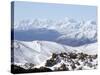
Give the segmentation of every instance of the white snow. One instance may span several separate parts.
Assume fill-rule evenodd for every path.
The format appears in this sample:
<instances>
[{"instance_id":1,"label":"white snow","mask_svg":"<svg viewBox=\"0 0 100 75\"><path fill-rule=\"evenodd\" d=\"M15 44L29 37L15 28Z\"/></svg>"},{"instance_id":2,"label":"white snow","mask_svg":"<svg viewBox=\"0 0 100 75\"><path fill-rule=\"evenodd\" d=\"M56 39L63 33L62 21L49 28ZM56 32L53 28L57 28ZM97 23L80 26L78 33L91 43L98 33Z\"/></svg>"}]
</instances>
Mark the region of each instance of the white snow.
<instances>
[{"instance_id":1,"label":"white snow","mask_svg":"<svg viewBox=\"0 0 100 75\"><path fill-rule=\"evenodd\" d=\"M33 63L37 69L38 68L41 66L44 66L46 60L50 58L53 53L57 53L58 54L64 52L68 53L69 52L77 53L81 53L81 52L86 54L93 55L97 54L98 51L97 50L98 45L97 42L97 25L96 21L92 20L86 21L77 21L73 19L71 19L67 17L65 19L59 20L57 21L45 19L41 19L27 20L23 20L15 24L14 27L15 31L21 31L19 30L24 31L22 30L26 31L28 30L44 28L56 31L61 34L58 38L54 40L57 42L46 41L41 41L37 40L33 41L22 41L14 40L14 64L19 64L17 65L28 63ZM66 39L72 39L79 40L79 41L69 41L70 44L71 44L75 43L76 46L76 43L76 42L80 44L81 44L82 41L84 44L85 40L86 42L90 41L93 43L83 45L76 47L72 47L62 44L57 43L55 43L61 41L60 43L63 41L65 42L68 42L68 40L66 41ZM54 67L58 67L61 66L62 63L64 63L68 65L69 65L68 61L67 63L62 60L60 63L55 65L56 66L51 67L51 69L54 69ZM77 69L80 67L83 66L83 63L80 61L79 61L81 65L81 66L77 66L76 70ZM85 66L84 65L83 69L90 69L89 67ZM95 64L97 63L97 59L95 60L94 60L93 64ZM68 68L71 69L71 67Z\"/></svg>"},{"instance_id":2,"label":"white snow","mask_svg":"<svg viewBox=\"0 0 100 75\"><path fill-rule=\"evenodd\" d=\"M65 18L61 20L56 20L58 21L54 20L44 19L46 20L42 19L44 20L40 19L27 20L23 20L17 23L15 23L14 28L16 30L30 30L35 28L39 29L40 28L44 28L54 30L60 33L61 34L63 35L59 37L58 40L62 39L71 38L79 39L81 38L85 38L93 40L96 40L97 38L96 39L97 35L97 24L95 20L93 20L83 21L85 20L77 21L76 20L66 17Z\"/></svg>"},{"instance_id":3,"label":"white snow","mask_svg":"<svg viewBox=\"0 0 100 75\"><path fill-rule=\"evenodd\" d=\"M66 53L71 52L76 52L80 53L81 52L89 54L97 54L97 43L89 44L84 46L76 47L72 47L59 44L54 42L44 41L34 41L30 42L20 41L15 40L17 41L14 41L14 63L23 63L21 64L28 63L34 63L35 65L39 65L43 62L47 60L52 54L53 53L55 53L68 52Z\"/></svg>"},{"instance_id":4,"label":"white snow","mask_svg":"<svg viewBox=\"0 0 100 75\"><path fill-rule=\"evenodd\" d=\"M96 43L91 43L93 44L88 44L78 47L76 47L79 52L80 50L84 53L91 55L99 54L98 53L98 44Z\"/></svg>"}]
</instances>

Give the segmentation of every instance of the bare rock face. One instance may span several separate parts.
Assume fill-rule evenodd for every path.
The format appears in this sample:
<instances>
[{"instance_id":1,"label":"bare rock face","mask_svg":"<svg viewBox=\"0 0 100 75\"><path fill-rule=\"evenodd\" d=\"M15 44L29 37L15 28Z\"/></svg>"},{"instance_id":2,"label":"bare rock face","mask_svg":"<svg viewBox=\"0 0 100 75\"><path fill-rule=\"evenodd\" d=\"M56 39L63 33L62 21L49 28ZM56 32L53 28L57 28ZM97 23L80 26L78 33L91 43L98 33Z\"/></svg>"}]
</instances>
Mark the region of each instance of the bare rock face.
<instances>
[{"instance_id":1,"label":"bare rock face","mask_svg":"<svg viewBox=\"0 0 100 75\"><path fill-rule=\"evenodd\" d=\"M36 68L34 64L30 63L31 64L27 63L24 65L13 65L12 63L11 67L14 69L12 69L12 73L25 73L40 72L44 72L59 71L63 71L78 70L92 69L96 69L98 64L97 63L97 55L90 55L82 53L61 53L57 54L53 53L51 58L46 61L44 65L43 65L38 68Z\"/></svg>"},{"instance_id":2,"label":"bare rock face","mask_svg":"<svg viewBox=\"0 0 100 75\"><path fill-rule=\"evenodd\" d=\"M97 55L90 55L82 53L61 53L59 54L53 54L51 58L48 60L47 61L45 65L47 67L54 67L54 70L57 71L64 71L67 70L65 71L72 70L77 70L92 69L96 69L97 67Z\"/></svg>"},{"instance_id":3,"label":"bare rock face","mask_svg":"<svg viewBox=\"0 0 100 75\"><path fill-rule=\"evenodd\" d=\"M25 69L19 66L15 65L11 65L12 68L14 68L10 71L15 74L24 73L28 73L41 72L51 72L52 70L48 68L44 67L37 68L29 69Z\"/></svg>"}]
</instances>

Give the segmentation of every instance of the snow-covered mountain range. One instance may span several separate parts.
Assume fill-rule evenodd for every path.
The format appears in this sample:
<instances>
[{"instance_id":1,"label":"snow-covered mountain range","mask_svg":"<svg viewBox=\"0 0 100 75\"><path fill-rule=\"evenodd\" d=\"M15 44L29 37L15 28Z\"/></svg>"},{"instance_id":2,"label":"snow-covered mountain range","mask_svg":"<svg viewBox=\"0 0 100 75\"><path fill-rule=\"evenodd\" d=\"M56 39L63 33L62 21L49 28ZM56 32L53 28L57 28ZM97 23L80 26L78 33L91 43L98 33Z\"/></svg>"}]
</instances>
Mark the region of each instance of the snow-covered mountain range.
<instances>
[{"instance_id":1,"label":"snow-covered mountain range","mask_svg":"<svg viewBox=\"0 0 100 75\"><path fill-rule=\"evenodd\" d=\"M13 62L18 63L32 63L36 64L36 65L41 63L42 62L43 62L49 58L53 53L57 53L58 54L64 52L69 53L67 52L80 53L82 52L88 54L93 55L97 54L97 43L89 44L91 45L86 45L78 47L72 47L64 45L59 44L54 42L44 41L34 41L30 42L18 41L14 41L14 59L15 61Z\"/></svg>"},{"instance_id":2,"label":"snow-covered mountain range","mask_svg":"<svg viewBox=\"0 0 100 75\"><path fill-rule=\"evenodd\" d=\"M17 40L26 41L41 40L52 41L57 42L63 44L65 44L71 46L78 46L91 43L95 43L97 40L97 24L95 20L83 21L84 20L80 21L77 21L73 19L67 18L65 18L65 19L57 21L45 19L36 19L29 21L31 20L24 20L17 23L15 23L14 27L15 39ZM24 37L25 36L27 37Z\"/></svg>"},{"instance_id":3,"label":"snow-covered mountain range","mask_svg":"<svg viewBox=\"0 0 100 75\"><path fill-rule=\"evenodd\" d=\"M83 21L77 21L73 19L65 18L65 19L57 21L45 19L44 19L24 20L17 23L16 22L13 29L12 27L12 38L14 34L14 38L12 40L12 64L19 66L22 68L26 69L30 69L31 66L31 69L36 68L44 67L49 68L49 69L54 71L65 70L69 70L88 69L96 69L97 67L97 28L97 24L95 20Z\"/></svg>"},{"instance_id":4,"label":"snow-covered mountain range","mask_svg":"<svg viewBox=\"0 0 100 75\"><path fill-rule=\"evenodd\" d=\"M74 50L70 48L73 48L71 47L63 46L63 45L55 43L55 42L41 41L34 41L30 42L18 41L14 41L14 59L15 61L13 62L18 63L33 63L37 65L38 64L39 64L44 61L48 59L52 54L53 53L70 52L68 51L72 52Z\"/></svg>"},{"instance_id":5,"label":"snow-covered mountain range","mask_svg":"<svg viewBox=\"0 0 100 75\"><path fill-rule=\"evenodd\" d=\"M53 55L54 53L57 54L65 53L70 54L70 53L77 54L81 53L85 54L86 57L86 53L88 55L96 55L97 53L97 43L93 43L89 45L87 45L89 44L78 47L72 47L64 45L59 44L54 42L46 41L30 41L32 42L19 41L15 40L14 43L14 56L12 55L13 60L14 58L14 62L12 62L13 64L20 65L25 65L23 66L21 66L25 68L25 66L26 63L30 64L31 63L35 65L33 66L40 68L38 67L45 66L46 61L52 57L52 53ZM68 64L67 60L66 62L61 59L58 59L62 62L59 62L58 66L59 65L63 64L61 63ZM97 59L92 65L95 63L96 65L97 63ZM79 60L75 58L75 62L77 60ZM54 67L50 67L51 69L53 68L54 70ZM55 66L57 67L57 63ZM67 58L66 58L66 59L70 60ZM81 60L80 62L82 63Z\"/></svg>"}]
</instances>

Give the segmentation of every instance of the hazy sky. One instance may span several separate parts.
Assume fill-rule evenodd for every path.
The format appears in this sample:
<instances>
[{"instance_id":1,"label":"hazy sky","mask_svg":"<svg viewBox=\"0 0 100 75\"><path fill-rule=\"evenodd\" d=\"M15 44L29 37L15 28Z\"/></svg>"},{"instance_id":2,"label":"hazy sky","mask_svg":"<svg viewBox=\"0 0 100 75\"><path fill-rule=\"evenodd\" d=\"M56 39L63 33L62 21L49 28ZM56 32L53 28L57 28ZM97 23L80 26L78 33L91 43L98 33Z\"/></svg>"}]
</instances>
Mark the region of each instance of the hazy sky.
<instances>
[{"instance_id":1,"label":"hazy sky","mask_svg":"<svg viewBox=\"0 0 100 75\"><path fill-rule=\"evenodd\" d=\"M57 20L64 19L66 17L73 18L77 20L84 19L82 20L96 19L97 17L96 18L97 14L97 7L95 6L90 6L76 5L60 4L43 3L42 3L26 2L15 2L14 5L15 6L14 9L14 18L15 22L20 20L27 19L41 18L46 19L44 18Z\"/></svg>"}]
</instances>

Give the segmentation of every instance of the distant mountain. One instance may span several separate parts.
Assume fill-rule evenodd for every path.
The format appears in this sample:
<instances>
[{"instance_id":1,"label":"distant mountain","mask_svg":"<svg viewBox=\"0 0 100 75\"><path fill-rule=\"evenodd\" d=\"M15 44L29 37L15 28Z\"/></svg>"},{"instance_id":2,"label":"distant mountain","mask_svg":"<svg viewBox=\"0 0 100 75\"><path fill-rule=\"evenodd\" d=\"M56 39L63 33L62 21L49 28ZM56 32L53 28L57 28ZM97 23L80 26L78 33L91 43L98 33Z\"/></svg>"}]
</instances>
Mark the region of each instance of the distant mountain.
<instances>
[{"instance_id":1,"label":"distant mountain","mask_svg":"<svg viewBox=\"0 0 100 75\"><path fill-rule=\"evenodd\" d=\"M59 37L61 36L61 34L54 30L52 30L44 28L36 29L34 28L30 30L12 30L12 34L14 31L14 39L16 40L27 41L40 40L54 41Z\"/></svg>"},{"instance_id":2,"label":"distant mountain","mask_svg":"<svg viewBox=\"0 0 100 75\"><path fill-rule=\"evenodd\" d=\"M97 42L97 25L96 21L92 20L86 21L77 21L73 19L65 18L65 19L57 21L45 19L35 19L31 21L30 20L26 20L20 21L21 22L15 24L14 27L14 32L15 40L27 41L40 40L52 41L67 45L72 46L78 46L86 44L94 43Z\"/></svg>"}]
</instances>

